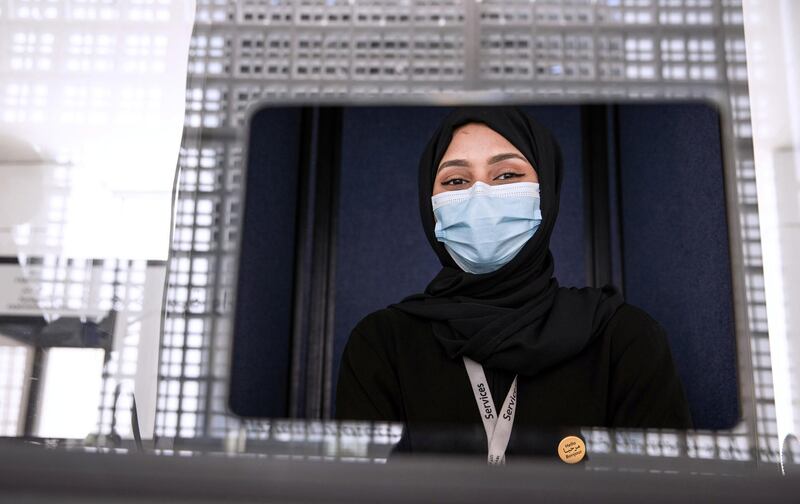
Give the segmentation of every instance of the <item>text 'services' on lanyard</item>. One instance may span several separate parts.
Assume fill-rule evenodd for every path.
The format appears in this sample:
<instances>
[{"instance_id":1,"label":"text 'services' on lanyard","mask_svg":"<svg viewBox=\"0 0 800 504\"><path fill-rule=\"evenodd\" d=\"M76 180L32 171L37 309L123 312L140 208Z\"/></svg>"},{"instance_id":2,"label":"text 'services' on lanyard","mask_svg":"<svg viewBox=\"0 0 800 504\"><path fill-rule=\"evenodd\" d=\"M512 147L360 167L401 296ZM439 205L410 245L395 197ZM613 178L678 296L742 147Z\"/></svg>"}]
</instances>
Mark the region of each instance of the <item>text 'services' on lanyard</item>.
<instances>
[{"instance_id":1,"label":"text 'services' on lanyard","mask_svg":"<svg viewBox=\"0 0 800 504\"><path fill-rule=\"evenodd\" d=\"M463 357L465 365L480 414L485 428L488 448L488 464L495 465L505 463L505 453L511 433L513 425L517 399L517 375L514 379L500 412L496 412L493 399L482 366L469 358Z\"/></svg>"}]
</instances>

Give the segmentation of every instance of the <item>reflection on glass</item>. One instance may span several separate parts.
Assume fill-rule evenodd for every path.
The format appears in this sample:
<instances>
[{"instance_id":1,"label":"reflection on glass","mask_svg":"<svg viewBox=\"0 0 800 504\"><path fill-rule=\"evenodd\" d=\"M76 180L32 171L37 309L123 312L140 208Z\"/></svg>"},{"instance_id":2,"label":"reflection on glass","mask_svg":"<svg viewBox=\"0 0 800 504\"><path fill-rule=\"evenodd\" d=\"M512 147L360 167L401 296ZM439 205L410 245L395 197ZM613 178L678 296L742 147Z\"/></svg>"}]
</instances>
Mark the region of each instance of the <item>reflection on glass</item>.
<instances>
[{"instance_id":1,"label":"reflection on glass","mask_svg":"<svg viewBox=\"0 0 800 504\"><path fill-rule=\"evenodd\" d=\"M103 368L105 351L101 349L71 348L51 348L47 352L43 371L39 386L41 390L41 408L38 418L38 425L34 432L34 436L62 438L83 438L96 427L98 406L100 401L100 393L103 381Z\"/></svg>"},{"instance_id":2,"label":"reflection on glass","mask_svg":"<svg viewBox=\"0 0 800 504\"><path fill-rule=\"evenodd\" d=\"M27 395L32 363L32 353L27 345L5 336L0 333L0 436L17 436L22 435L25 418Z\"/></svg>"}]
</instances>

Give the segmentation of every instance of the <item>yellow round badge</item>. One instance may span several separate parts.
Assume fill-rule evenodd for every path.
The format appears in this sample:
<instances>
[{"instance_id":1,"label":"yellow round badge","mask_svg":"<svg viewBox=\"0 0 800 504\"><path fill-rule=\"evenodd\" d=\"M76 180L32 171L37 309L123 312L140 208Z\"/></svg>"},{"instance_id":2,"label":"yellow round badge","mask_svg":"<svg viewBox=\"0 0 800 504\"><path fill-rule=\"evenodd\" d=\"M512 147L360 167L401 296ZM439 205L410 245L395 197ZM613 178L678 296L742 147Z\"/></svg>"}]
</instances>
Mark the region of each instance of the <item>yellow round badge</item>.
<instances>
[{"instance_id":1,"label":"yellow round badge","mask_svg":"<svg viewBox=\"0 0 800 504\"><path fill-rule=\"evenodd\" d=\"M579 437L573 436L567 436L560 441L558 448L558 454L562 461L569 464L579 463L585 456L586 452L585 444Z\"/></svg>"}]
</instances>

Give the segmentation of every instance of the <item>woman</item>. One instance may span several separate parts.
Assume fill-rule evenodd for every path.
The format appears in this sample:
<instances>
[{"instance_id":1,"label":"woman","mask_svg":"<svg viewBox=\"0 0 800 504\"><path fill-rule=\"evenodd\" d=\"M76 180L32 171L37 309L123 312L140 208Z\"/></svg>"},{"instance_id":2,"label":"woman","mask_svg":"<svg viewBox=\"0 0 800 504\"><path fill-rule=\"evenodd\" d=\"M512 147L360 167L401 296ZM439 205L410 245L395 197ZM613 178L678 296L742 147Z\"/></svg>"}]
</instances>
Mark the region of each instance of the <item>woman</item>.
<instances>
[{"instance_id":1,"label":"woman","mask_svg":"<svg viewBox=\"0 0 800 504\"><path fill-rule=\"evenodd\" d=\"M549 131L514 107L460 108L446 117L425 148L419 167L419 197L423 228L443 267L424 292L366 316L353 330L344 352L337 390L337 418L400 421L411 427L450 424L484 425L490 456L502 457L513 427L553 428L561 426L595 426L645 428L690 428L691 420L684 393L673 364L664 330L643 311L625 303L613 288L562 288L553 276L554 264L548 245L558 212L562 170L561 150ZM506 438L492 440L496 428Z\"/></svg>"}]
</instances>

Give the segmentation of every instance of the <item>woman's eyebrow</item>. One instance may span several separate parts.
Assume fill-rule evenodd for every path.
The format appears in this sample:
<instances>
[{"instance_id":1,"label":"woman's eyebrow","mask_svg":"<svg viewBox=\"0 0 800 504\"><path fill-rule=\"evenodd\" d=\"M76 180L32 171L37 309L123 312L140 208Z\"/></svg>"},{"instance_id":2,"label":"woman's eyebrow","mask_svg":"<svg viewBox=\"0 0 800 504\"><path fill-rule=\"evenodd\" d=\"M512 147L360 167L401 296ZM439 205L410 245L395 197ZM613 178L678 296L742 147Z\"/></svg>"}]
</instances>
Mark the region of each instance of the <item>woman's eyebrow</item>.
<instances>
[{"instance_id":1,"label":"woman's eyebrow","mask_svg":"<svg viewBox=\"0 0 800 504\"><path fill-rule=\"evenodd\" d=\"M455 159L449 160L444 162L438 167L437 172L447 167L452 166L456 166L467 167L471 166L467 160L463 159Z\"/></svg>"},{"instance_id":2,"label":"woman's eyebrow","mask_svg":"<svg viewBox=\"0 0 800 504\"><path fill-rule=\"evenodd\" d=\"M526 162L528 162L526 158L518 154L514 153L502 153L493 156L488 159L487 164L491 165L500 162L504 160L513 158L517 158Z\"/></svg>"}]
</instances>

